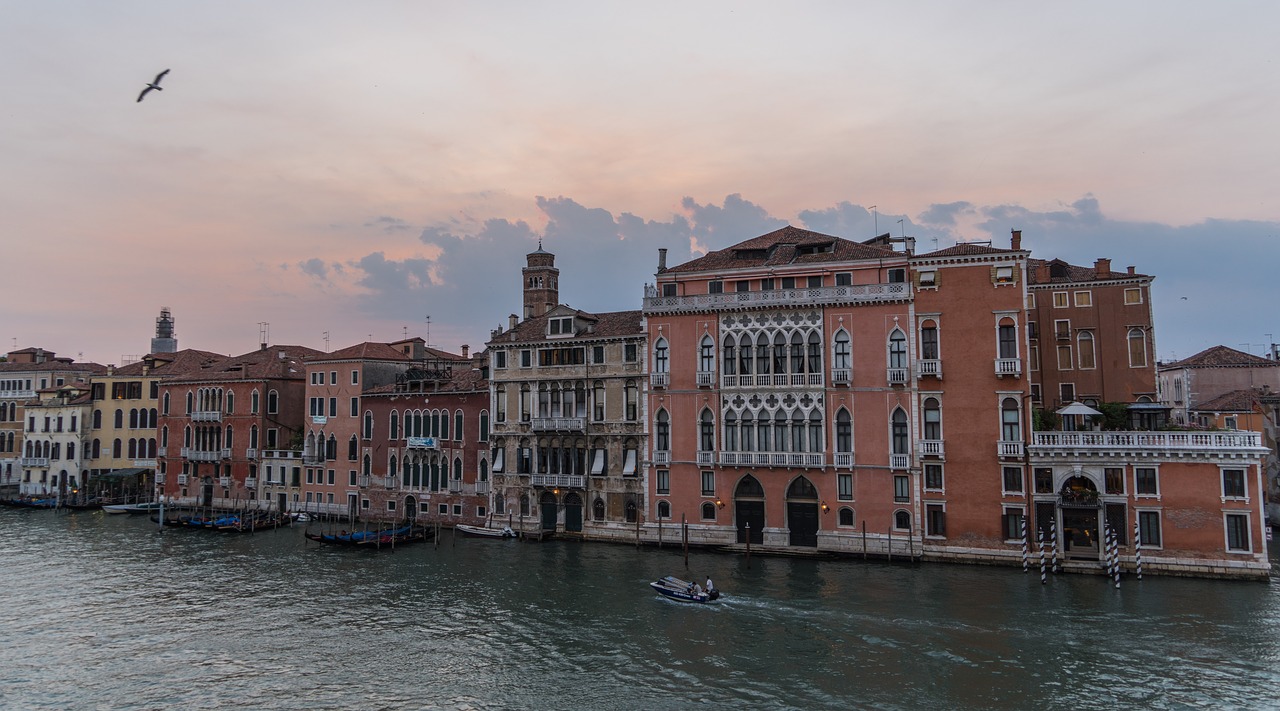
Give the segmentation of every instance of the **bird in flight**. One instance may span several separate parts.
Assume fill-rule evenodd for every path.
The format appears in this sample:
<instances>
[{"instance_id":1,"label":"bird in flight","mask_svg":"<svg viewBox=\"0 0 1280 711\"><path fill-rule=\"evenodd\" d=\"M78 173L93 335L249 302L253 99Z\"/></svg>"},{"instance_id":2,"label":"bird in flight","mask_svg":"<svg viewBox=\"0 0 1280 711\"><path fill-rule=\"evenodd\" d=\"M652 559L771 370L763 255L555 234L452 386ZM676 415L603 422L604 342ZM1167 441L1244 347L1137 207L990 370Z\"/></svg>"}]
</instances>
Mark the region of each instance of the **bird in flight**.
<instances>
[{"instance_id":1,"label":"bird in flight","mask_svg":"<svg viewBox=\"0 0 1280 711\"><path fill-rule=\"evenodd\" d=\"M170 69L166 69L159 73L152 82L148 83L146 87L142 90L137 99L137 102L141 102L147 93L154 89L155 90L160 91L163 89L159 85L162 79L169 73Z\"/></svg>"}]
</instances>

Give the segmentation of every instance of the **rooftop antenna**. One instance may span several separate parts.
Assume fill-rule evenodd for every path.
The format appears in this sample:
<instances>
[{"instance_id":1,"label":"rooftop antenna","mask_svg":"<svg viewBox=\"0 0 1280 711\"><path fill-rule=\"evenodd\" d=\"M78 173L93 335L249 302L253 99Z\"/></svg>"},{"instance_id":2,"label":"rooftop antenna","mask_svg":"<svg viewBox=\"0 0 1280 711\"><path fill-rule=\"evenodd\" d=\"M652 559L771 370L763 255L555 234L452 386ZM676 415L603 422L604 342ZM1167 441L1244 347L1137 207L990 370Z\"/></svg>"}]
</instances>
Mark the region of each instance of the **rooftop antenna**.
<instances>
[{"instance_id":1,"label":"rooftop antenna","mask_svg":"<svg viewBox=\"0 0 1280 711\"><path fill-rule=\"evenodd\" d=\"M262 347L264 350L266 348L269 342L269 322L258 322L259 328L259 340Z\"/></svg>"},{"instance_id":2,"label":"rooftop antenna","mask_svg":"<svg viewBox=\"0 0 1280 711\"><path fill-rule=\"evenodd\" d=\"M330 331L324 331L323 334L324 345L324 349L327 353L330 349Z\"/></svg>"},{"instance_id":3,"label":"rooftop antenna","mask_svg":"<svg viewBox=\"0 0 1280 711\"><path fill-rule=\"evenodd\" d=\"M402 327L403 331L403 337L406 341L408 339L407 330L407 325Z\"/></svg>"},{"instance_id":4,"label":"rooftop antenna","mask_svg":"<svg viewBox=\"0 0 1280 711\"><path fill-rule=\"evenodd\" d=\"M878 229L878 219L877 206L873 205L869 207L873 214L873 218L874 232L873 237L879 236Z\"/></svg>"},{"instance_id":5,"label":"rooftop antenna","mask_svg":"<svg viewBox=\"0 0 1280 711\"><path fill-rule=\"evenodd\" d=\"M431 317L428 313L425 318L426 328L426 335L424 347L429 348L433 346L430 342L430 327ZM541 239L539 243L541 249Z\"/></svg>"},{"instance_id":6,"label":"rooftop antenna","mask_svg":"<svg viewBox=\"0 0 1280 711\"><path fill-rule=\"evenodd\" d=\"M905 233L904 218L897 221L900 227L900 233L901 237L905 240Z\"/></svg>"}]
</instances>

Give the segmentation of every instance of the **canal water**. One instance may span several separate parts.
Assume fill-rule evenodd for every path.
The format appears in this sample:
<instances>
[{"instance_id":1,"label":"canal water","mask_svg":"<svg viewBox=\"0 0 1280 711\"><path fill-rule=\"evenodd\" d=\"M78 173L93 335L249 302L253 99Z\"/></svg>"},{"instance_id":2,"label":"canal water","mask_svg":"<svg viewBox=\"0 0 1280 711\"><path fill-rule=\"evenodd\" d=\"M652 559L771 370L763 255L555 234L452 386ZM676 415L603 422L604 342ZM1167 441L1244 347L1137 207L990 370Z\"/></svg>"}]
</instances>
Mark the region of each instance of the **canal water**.
<instances>
[{"instance_id":1,"label":"canal water","mask_svg":"<svg viewBox=\"0 0 1280 711\"><path fill-rule=\"evenodd\" d=\"M849 708L948 708L1275 707L1280 699L1280 592L1275 584L1125 577L1118 591L1100 577L1062 575L1041 586L1038 574L998 568L770 558L691 553L687 577L713 580L727 595L718 606L674 603L654 595L645 583L667 574L686 575L681 552L563 541L527 543L460 538L404 547L392 553L320 548L295 528L241 536L173 530L158 533L142 518L0 510L3 569L0 579L0 708L524 709Z\"/></svg>"}]
</instances>

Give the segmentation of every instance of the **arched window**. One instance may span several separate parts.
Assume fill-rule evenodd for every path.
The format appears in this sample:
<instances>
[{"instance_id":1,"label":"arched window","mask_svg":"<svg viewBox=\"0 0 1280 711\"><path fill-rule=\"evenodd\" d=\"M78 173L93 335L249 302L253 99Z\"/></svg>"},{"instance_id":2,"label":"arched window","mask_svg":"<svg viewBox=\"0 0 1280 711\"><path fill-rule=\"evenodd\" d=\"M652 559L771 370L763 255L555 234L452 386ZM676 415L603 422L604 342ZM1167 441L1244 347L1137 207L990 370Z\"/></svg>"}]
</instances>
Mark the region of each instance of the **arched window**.
<instances>
[{"instance_id":1,"label":"arched window","mask_svg":"<svg viewBox=\"0 0 1280 711\"><path fill-rule=\"evenodd\" d=\"M892 418L892 453L901 455L909 453L909 445L908 422L906 414L901 408L897 408L893 413Z\"/></svg>"},{"instance_id":2,"label":"arched window","mask_svg":"<svg viewBox=\"0 0 1280 711\"><path fill-rule=\"evenodd\" d=\"M1130 329L1128 333L1128 343L1129 361L1130 367L1145 367L1147 363L1146 344L1146 336L1144 330L1136 327Z\"/></svg>"},{"instance_id":3,"label":"arched window","mask_svg":"<svg viewBox=\"0 0 1280 711\"><path fill-rule=\"evenodd\" d=\"M634 380L628 380L625 385L624 389L625 405L625 415L627 421L634 421L638 419L638 408L636 384Z\"/></svg>"},{"instance_id":4,"label":"arched window","mask_svg":"<svg viewBox=\"0 0 1280 711\"><path fill-rule=\"evenodd\" d=\"M920 344L921 358L927 360L936 360L940 358L938 335L938 330L935 322L931 321L926 321L922 326L920 330Z\"/></svg>"},{"instance_id":5,"label":"arched window","mask_svg":"<svg viewBox=\"0 0 1280 711\"><path fill-rule=\"evenodd\" d=\"M443 410L440 414L440 438L444 440L448 440L452 439L451 435L450 418L450 414L448 410Z\"/></svg>"},{"instance_id":6,"label":"arched window","mask_svg":"<svg viewBox=\"0 0 1280 711\"><path fill-rule=\"evenodd\" d=\"M102 414L101 410L95 410L93 414L92 427L95 429L102 429Z\"/></svg>"},{"instance_id":7,"label":"arched window","mask_svg":"<svg viewBox=\"0 0 1280 711\"><path fill-rule=\"evenodd\" d=\"M136 429L140 426L138 414L138 410L136 408L132 408L129 413L129 429Z\"/></svg>"},{"instance_id":8,"label":"arched window","mask_svg":"<svg viewBox=\"0 0 1280 711\"><path fill-rule=\"evenodd\" d=\"M189 390L186 394L185 402L186 414L189 414L193 412L194 394Z\"/></svg>"},{"instance_id":9,"label":"arched window","mask_svg":"<svg viewBox=\"0 0 1280 711\"><path fill-rule=\"evenodd\" d=\"M815 409L810 412L809 417L809 452L823 452L825 448L822 439L822 433L823 427L821 414L819 410Z\"/></svg>"},{"instance_id":10,"label":"arched window","mask_svg":"<svg viewBox=\"0 0 1280 711\"><path fill-rule=\"evenodd\" d=\"M170 414L170 393L166 391L163 395L162 400L162 411L166 416Z\"/></svg>"},{"instance_id":11,"label":"arched window","mask_svg":"<svg viewBox=\"0 0 1280 711\"><path fill-rule=\"evenodd\" d=\"M226 407L225 412L228 414L234 414L234 391L229 391L226 393L225 400Z\"/></svg>"},{"instance_id":12,"label":"arched window","mask_svg":"<svg viewBox=\"0 0 1280 711\"><path fill-rule=\"evenodd\" d=\"M134 438L130 438L127 443L127 455L129 459L139 459L137 445L137 440Z\"/></svg>"},{"instance_id":13,"label":"arched window","mask_svg":"<svg viewBox=\"0 0 1280 711\"><path fill-rule=\"evenodd\" d=\"M279 404L279 395L277 390L272 389L268 391L267 398L267 414L278 414Z\"/></svg>"},{"instance_id":14,"label":"arched window","mask_svg":"<svg viewBox=\"0 0 1280 711\"><path fill-rule=\"evenodd\" d=\"M799 332L793 332L791 338L791 373L797 374L805 372L804 347L804 342Z\"/></svg>"},{"instance_id":15,"label":"arched window","mask_svg":"<svg viewBox=\"0 0 1280 711\"><path fill-rule=\"evenodd\" d=\"M657 510L657 517L660 519L671 519L670 508L670 503L665 500L658 501Z\"/></svg>"},{"instance_id":16,"label":"arched window","mask_svg":"<svg viewBox=\"0 0 1280 711\"><path fill-rule=\"evenodd\" d=\"M750 335L744 334L740 337L739 346L739 371L741 375L750 375L753 371L753 350Z\"/></svg>"},{"instance_id":17,"label":"arched window","mask_svg":"<svg viewBox=\"0 0 1280 711\"><path fill-rule=\"evenodd\" d=\"M95 438L92 442L91 458L100 458L101 454L101 443L99 439Z\"/></svg>"},{"instance_id":18,"label":"arched window","mask_svg":"<svg viewBox=\"0 0 1280 711\"><path fill-rule=\"evenodd\" d=\"M855 527L855 518L853 509L848 507L842 507L838 513L838 525L844 527Z\"/></svg>"},{"instance_id":19,"label":"arched window","mask_svg":"<svg viewBox=\"0 0 1280 711\"><path fill-rule=\"evenodd\" d=\"M225 442L223 448L229 449L233 447L233 430L231 425L227 425L225 429Z\"/></svg>"},{"instance_id":20,"label":"arched window","mask_svg":"<svg viewBox=\"0 0 1280 711\"><path fill-rule=\"evenodd\" d=\"M1078 342L1078 358L1079 368L1084 369L1095 369L1096 363L1093 333L1082 330L1078 332L1077 340Z\"/></svg>"},{"instance_id":21,"label":"arched window","mask_svg":"<svg viewBox=\"0 0 1280 711\"><path fill-rule=\"evenodd\" d=\"M665 338L659 337L655 343L653 365L655 373L665 373L669 372L669 351L668 344Z\"/></svg>"},{"instance_id":22,"label":"arched window","mask_svg":"<svg viewBox=\"0 0 1280 711\"><path fill-rule=\"evenodd\" d=\"M727 335L724 340L722 357L723 363L723 373L726 375L732 375L736 374L736 342L732 335Z\"/></svg>"},{"instance_id":23,"label":"arched window","mask_svg":"<svg viewBox=\"0 0 1280 711\"><path fill-rule=\"evenodd\" d=\"M593 503L592 509L593 513L593 519L597 521L603 521L605 517L605 502L600 498L596 498Z\"/></svg>"},{"instance_id":24,"label":"arched window","mask_svg":"<svg viewBox=\"0 0 1280 711\"><path fill-rule=\"evenodd\" d=\"M479 414L479 441L483 442L487 442L489 438L490 429L489 414L487 410L481 410Z\"/></svg>"},{"instance_id":25,"label":"arched window","mask_svg":"<svg viewBox=\"0 0 1280 711\"><path fill-rule=\"evenodd\" d=\"M479 462L479 471L478 475L479 477L478 481L483 482L489 482L489 471L488 464L486 459L481 458Z\"/></svg>"},{"instance_id":26,"label":"arched window","mask_svg":"<svg viewBox=\"0 0 1280 711\"><path fill-rule=\"evenodd\" d=\"M464 430L463 426L464 422L464 415L462 409L456 409L454 415L454 439L460 441L464 439Z\"/></svg>"},{"instance_id":27,"label":"arched window","mask_svg":"<svg viewBox=\"0 0 1280 711\"><path fill-rule=\"evenodd\" d=\"M1019 402L1014 398L1005 398L1001 405L1001 421L1002 425L1001 434L1002 441L1013 442L1021 441L1020 418Z\"/></svg>"},{"instance_id":28,"label":"arched window","mask_svg":"<svg viewBox=\"0 0 1280 711\"><path fill-rule=\"evenodd\" d=\"M374 424L373 419L373 413L369 411L364 412L363 425L363 439L368 440L372 439L373 435L373 428Z\"/></svg>"},{"instance_id":29,"label":"arched window","mask_svg":"<svg viewBox=\"0 0 1280 711\"><path fill-rule=\"evenodd\" d=\"M113 440L112 453L112 457L117 459L121 458L122 454L122 443L121 439L117 438Z\"/></svg>"},{"instance_id":30,"label":"arched window","mask_svg":"<svg viewBox=\"0 0 1280 711\"><path fill-rule=\"evenodd\" d=\"M714 451L714 419L710 410L704 408L700 416L700 427L699 447L700 451L709 452Z\"/></svg>"},{"instance_id":31,"label":"arched window","mask_svg":"<svg viewBox=\"0 0 1280 711\"><path fill-rule=\"evenodd\" d=\"M889 337L888 347L888 360L890 368L907 368L907 358L906 335L899 329L895 328L891 333Z\"/></svg>"},{"instance_id":32,"label":"arched window","mask_svg":"<svg viewBox=\"0 0 1280 711\"><path fill-rule=\"evenodd\" d=\"M371 476L371 458L369 454L365 454L362 459L362 474L366 477Z\"/></svg>"},{"instance_id":33,"label":"arched window","mask_svg":"<svg viewBox=\"0 0 1280 711\"><path fill-rule=\"evenodd\" d=\"M260 393L256 389L251 392L251 401L250 414L258 414L260 406L259 399L260 401Z\"/></svg>"},{"instance_id":34,"label":"arched window","mask_svg":"<svg viewBox=\"0 0 1280 711\"><path fill-rule=\"evenodd\" d=\"M911 526L911 520L909 512L905 510L899 510L894 513L894 528L900 530L908 530Z\"/></svg>"},{"instance_id":35,"label":"arched window","mask_svg":"<svg viewBox=\"0 0 1280 711\"><path fill-rule=\"evenodd\" d=\"M806 452L805 439L805 423L803 413L799 409L792 411L791 418L791 452Z\"/></svg>"},{"instance_id":36,"label":"arched window","mask_svg":"<svg viewBox=\"0 0 1280 711\"><path fill-rule=\"evenodd\" d=\"M350 438L348 444L348 461L357 461L359 457L359 450L357 437L353 434Z\"/></svg>"},{"instance_id":37,"label":"arched window","mask_svg":"<svg viewBox=\"0 0 1280 711\"><path fill-rule=\"evenodd\" d=\"M655 434L656 436L656 444L655 449L658 451L670 451L670 419L666 409L659 409L656 418Z\"/></svg>"},{"instance_id":38,"label":"arched window","mask_svg":"<svg viewBox=\"0 0 1280 711\"><path fill-rule=\"evenodd\" d=\"M755 425L751 411L743 411L741 418L741 442L742 450L750 452L755 450Z\"/></svg>"},{"instance_id":39,"label":"arched window","mask_svg":"<svg viewBox=\"0 0 1280 711\"><path fill-rule=\"evenodd\" d=\"M1016 327L1011 320L1005 319L998 326L998 357L1002 359L1012 359L1018 357Z\"/></svg>"},{"instance_id":40,"label":"arched window","mask_svg":"<svg viewBox=\"0 0 1280 711\"><path fill-rule=\"evenodd\" d=\"M716 506L711 502L704 502L701 507L701 516L702 520L715 520L716 516Z\"/></svg>"},{"instance_id":41,"label":"arched window","mask_svg":"<svg viewBox=\"0 0 1280 711\"><path fill-rule=\"evenodd\" d=\"M772 440L770 436L770 424L771 422L768 411L762 411L757 420L756 426L758 437L758 450L764 452L771 451Z\"/></svg>"},{"instance_id":42,"label":"arched window","mask_svg":"<svg viewBox=\"0 0 1280 711\"><path fill-rule=\"evenodd\" d=\"M818 333L815 331L810 333L807 340L808 352L808 360L807 367L809 373L822 373L821 352L821 342Z\"/></svg>"},{"instance_id":43,"label":"arched window","mask_svg":"<svg viewBox=\"0 0 1280 711\"><path fill-rule=\"evenodd\" d=\"M942 440L940 403L938 399L933 397L924 399L923 406L924 423L923 428L923 438L926 440Z\"/></svg>"},{"instance_id":44,"label":"arched window","mask_svg":"<svg viewBox=\"0 0 1280 711\"><path fill-rule=\"evenodd\" d=\"M259 430L257 424L252 424L250 430L250 438L249 447L256 450L259 445Z\"/></svg>"},{"instance_id":45,"label":"arched window","mask_svg":"<svg viewBox=\"0 0 1280 711\"><path fill-rule=\"evenodd\" d=\"M461 482L463 475L463 465L460 457L455 457L453 461L453 474L452 479L456 482Z\"/></svg>"},{"instance_id":46,"label":"arched window","mask_svg":"<svg viewBox=\"0 0 1280 711\"><path fill-rule=\"evenodd\" d=\"M773 420L773 430L774 436L773 451L778 452L783 452L787 451L787 418L785 412L780 409L774 413Z\"/></svg>"},{"instance_id":47,"label":"arched window","mask_svg":"<svg viewBox=\"0 0 1280 711\"><path fill-rule=\"evenodd\" d=\"M115 410L114 417L114 427L117 429L122 429L124 426L124 415L123 410L119 408Z\"/></svg>"},{"instance_id":48,"label":"arched window","mask_svg":"<svg viewBox=\"0 0 1280 711\"><path fill-rule=\"evenodd\" d=\"M727 411L724 417L724 451L735 452L739 450L738 439L737 418L735 412Z\"/></svg>"},{"instance_id":49,"label":"arched window","mask_svg":"<svg viewBox=\"0 0 1280 711\"><path fill-rule=\"evenodd\" d=\"M399 424L399 414L397 410L392 410L389 419L389 436L390 440L395 441L400 439Z\"/></svg>"},{"instance_id":50,"label":"arched window","mask_svg":"<svg viewBox=\"0 0 1280 711\"><path fill-rule=\"evenodd\" d=\"M844 453L848 453L852 452L852 443L851 420L849 412L842 407L837 413L836 418L836 438L837 452Z\"/></svg>"},{"instance_id":51,"label":"arched window","mask_svg":"<svg viewBox=\"0 0 1280 711\"><path fill-rule=\"evenodd\" d=\"M768 336L762 332L757 336L756 343L756 363L758 373L764 375L769 374L771 369L771 359L770 342Z\"/></svg>"},{"instance_id":52,"label":"arched window","mask_svg":"<svg viewBox=\"0 0 1280 711\"><path fill-rule=\"evenodd\" d=\"M331 461L337 459L337 446L336 437L331 433L326 443L325 459Z\"/></svg>"},{"instance_id":53,"label":"arched window","mask_svg":"<svg viewBox=\"0 0 1280 711\"><path fill-rule=\"evenodd\" d=\"M184 428L183 446L190 448L192 445L192 429L189 425Z\"/></svg>"},{"instance_id":54,"label":"arched window","mask_svg":"<svg viewBox=\"0 0 1280 711\"><path fill-rule=\"evenodd\" d=\"M779 332L774 334L773 347L773 370L775 374L785 374L787 371L787 345L786 340L782 333Z\"/></svg>"},{"instance_id":55,"label":"arched window","mask_svg":"<svg viewBox=\"0 0 1280 711\"><path fill-rule=\"evenodd\" d=\"M704 335L700 343L699 367L698 368L699 372L709 373L714 371L714 342L709 335Z\"/></svg>"}]
</instances>

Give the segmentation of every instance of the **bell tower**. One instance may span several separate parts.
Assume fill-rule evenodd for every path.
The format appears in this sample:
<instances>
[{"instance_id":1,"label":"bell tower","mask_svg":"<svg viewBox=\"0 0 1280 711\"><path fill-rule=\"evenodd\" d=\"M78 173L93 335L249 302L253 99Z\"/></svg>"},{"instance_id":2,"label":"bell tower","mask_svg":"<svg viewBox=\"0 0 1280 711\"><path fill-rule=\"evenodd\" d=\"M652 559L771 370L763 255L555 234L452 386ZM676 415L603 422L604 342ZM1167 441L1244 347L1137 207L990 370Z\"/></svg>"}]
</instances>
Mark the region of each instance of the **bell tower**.
<instances>
[{"instance_id":1,"label":"bell tower","mask_svg":"<svg viewBox=\"0 0 1280 711\"><path fill-rule=\"evenodd\" d=\"M558 277L559 271L554 265L555 255L542 249L542 243L539 239L538 250L527 254L527 266L522 269L524 310L522 318L526 319L543 315L558 305Z\"/></svg>"}]
</instances>

